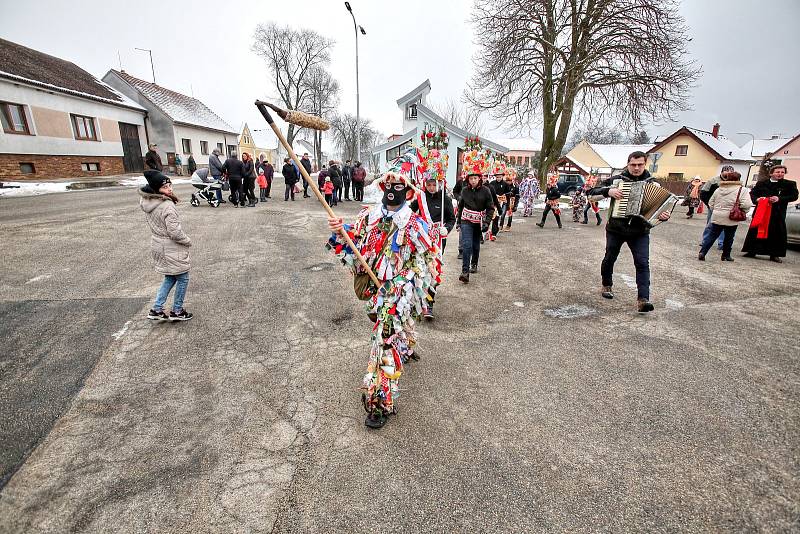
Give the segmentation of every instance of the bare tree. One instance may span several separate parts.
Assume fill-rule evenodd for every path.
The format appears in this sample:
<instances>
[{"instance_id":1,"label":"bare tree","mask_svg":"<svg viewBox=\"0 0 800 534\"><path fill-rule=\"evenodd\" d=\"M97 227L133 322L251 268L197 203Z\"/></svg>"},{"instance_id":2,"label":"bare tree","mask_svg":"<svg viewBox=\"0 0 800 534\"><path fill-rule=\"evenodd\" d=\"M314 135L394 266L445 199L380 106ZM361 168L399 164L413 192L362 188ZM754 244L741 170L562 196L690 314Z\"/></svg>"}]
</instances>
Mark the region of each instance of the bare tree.
<instances>
[{"instance_id":1,"label":"bare tree","mask_svg":"<svg viewBox=\"0 0 800 534\"><path fill-rule=\"evenodd\" d=\"M566 154L582 141L585 140L590 143L603 144L619 144L625 142L625 135L617 127L602 125L589 125L574 129L569 139L565 144L562 150L562 154Z\"/></svg>"},{"instance_id":2,"label":"bare tree","mask_svg":"<svg viewBox=\"0 0 800 534\"><path fill-rule=\"evenodd\" d=\"M265 60L274 80L277 92L285 107L291 110L309 111L309 87L304 81L310 70L319 67L327 67L330 63L330 48L334 45L333 41L311 30L277 26L275 23L258 24L254 33L254 41L251 49ZM295 125L289 124L286 137L289 144L293 142L299 130Z\"/></svg>"},{"instance_id":3,"label":"bare tree","mask_svg":"<svg viewBox=\"0 0 800 534\"><path fill-rule=\"evenodd\" d=\"M456 126L474 135L481 136L485 133L486 126L482 116L482 110L478 109L470 109L452 99L447 99L441 103L432 105L431 109L447 121Z\"/></svg>"},{"instance_id":4,"label":"bare tree","mask_svg":"<svg viewBox=\"0 0 800 534\"><path fill-rule=\"evenodd\" d=\"M678 0L476 0L472 21L477 29L492 28L491 32L482 32L475 61L476 69L468 95L470 102L488 111L495 120L529 131L535 123L542 126L542 147L539 176L543 176L560 155L574 117L591 114L599 120L639 126L646 116L653 119L672 118L677 110L688 109L687 96L701 70L689 57L686 47L688 32L684 21L678 12Z\"/></svg>"},{"instance_id":5,"label":"bare tree","mask_svg":"<svg viewBox=\"0 0 800 534\"><path fill-rule=\"evenodd\" d=\"M650 137L648 133L644 130L640 130L636 132L628 138L628 143L638 145L649 144L650 142Z\"/></svg>"},{"instance_id":6,"label":"bare tree","mask_svg":"<svg viewBox=\"0 0 800 534\"><path fill-rule=\"evenodd\" d=\"M339 95L340 89L339 84L323 67L315 66L308 71L301 83L307 90L307 101L306 110L315 115L329 120L335 117L335 112L339 102ZM309 131L314 149L314 156L317 168L321 168L322 162L322 131L316 130Z\"/></svg>"},{"instance_id":7,"label":"bare tree","mask_svg":"<svg viewBox=\"0 0 800 534\"><path fill-rule=\"evenodd\" d=\"M372 150L376 144L380 137L379 132L372 127L371 122L367 119L362 118L358 124L355 116L348 114L336 116L331 122L331 127L332 139L342 153L343 160L349 159L364 162L371 161ZM361 156L356 156L357 146L357 135L361 135Z\"/></svg>"}]
</instances>

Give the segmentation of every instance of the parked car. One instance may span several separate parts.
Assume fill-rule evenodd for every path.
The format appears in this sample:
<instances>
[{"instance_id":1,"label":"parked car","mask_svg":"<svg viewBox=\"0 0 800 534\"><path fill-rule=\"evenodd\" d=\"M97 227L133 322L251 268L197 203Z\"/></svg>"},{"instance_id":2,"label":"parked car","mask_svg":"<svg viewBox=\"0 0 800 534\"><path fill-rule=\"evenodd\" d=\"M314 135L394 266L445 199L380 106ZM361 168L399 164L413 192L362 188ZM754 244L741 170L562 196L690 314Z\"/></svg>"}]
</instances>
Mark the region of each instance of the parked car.
<instances>
[{"instance_id":1,"label":"parked car","mask_svg":"<svg viewBox=\"0 0 800 534\"><path fill-rule=\"evenodd\" d=\"M787 243L795 245L800 245L800 203L788 206L786 215L787 239Z\"/></svg>"},{"instance_id":2,"label":"parked car","mask_svg":"<svg viewBox=\"0 0 800 534\"><path fill-rule=\"evenodd\" d=\"M568 195L570 196L574 195L578 188L582 188L584 184L584 178L579 174L559 174L557 185L559 192L563 195Z\"/></svg>"}]
</instances>

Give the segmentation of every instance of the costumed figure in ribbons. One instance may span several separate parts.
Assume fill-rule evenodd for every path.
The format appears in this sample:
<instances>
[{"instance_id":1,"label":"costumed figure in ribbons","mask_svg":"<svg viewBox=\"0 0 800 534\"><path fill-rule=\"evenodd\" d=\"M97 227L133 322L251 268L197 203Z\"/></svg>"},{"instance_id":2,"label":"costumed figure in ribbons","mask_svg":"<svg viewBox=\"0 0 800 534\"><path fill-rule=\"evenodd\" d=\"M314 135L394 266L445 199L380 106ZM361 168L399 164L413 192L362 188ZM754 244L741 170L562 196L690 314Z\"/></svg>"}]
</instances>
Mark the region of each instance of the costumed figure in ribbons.
<instances>
[{"instance_id":1,"label":"costumed figure in ribbons","mask_svg":"<svg viewBox=\"0 0 800 534\"><path fill-rule=\"evenodd\" d=\"M583 211L588 204L584 189L579 187L575 192L575 193L571 200L571 204L573 216L573 222L579 222L581 212Z\"/></svg>"},{"instance_id":2,"label":"costumed figure in ribbons","mask_svg":"<svg viewBox=\"0 0 800 534\"><path fill-rule=\"evenodd\" d=\"M489 236L491 241L495 241L503 224L506 214L509 208L510 202L509 198L513 188L506 182L506 178L508 171L508 166L503 155L495 154L491 169L491 174L495 179L488 184L491 191L494 193L496 202L495 209L496 207L495 217L491 223L491 232Z\"/></svg>"},{"instance_id":3,"label":"costumed figure in ribbons","mask_svg":"<svg viewBox=\"0 0 800 534\"><path fill-rule=\"evenodd\" d=\"M750 192L750 196L756 207L742 250L747 258L757 255L768 255L773 262L782 263L781 258L786 256L787 244L787 238L786 215L788 203L796 201L798 197L798 188L796 182L785 178L787 168L782 165L775 165L770 168L768 179L758 181Z\"/></svg>"},{"instance_id":4,"label":"costumed figure in ribbons","mask_svg":"<svg viewBox=\"0 0 800 534\"><path fill-rule=\"evenodd\" d=\"M584 195L586 198L586 203L583 209L583 220L580 224L588 224L588 212L590 209L594 212L597 221L596 225L600 225L602 223L602 219L599 213L599 205L598 201L603 198L600 196L589 196L587 192L597 186L597 176L591 173L587 178L586 182L583 187Z\"/></svg>"},{"instance_id":5,"label":"costumed figure in ribbons","mask_svg":"<svg viewBox=\"0 0 800 534\"><path fill-rule=\"evenodd\" d=\"M421 217L413 213L408 202L414 196L413 175L416 162L416 148L413 152L395 160L390 170L379 179L378 183L383 192L382 202L376 206L362 209L353 225L343 225L342 219L329 218L329 226L334 232L327 245L355 274L354 288L359 299L366 301L368 316L373 323L372 341L367 370L363 380L362 402L368 414L364 424L371 428L381 428L395 411L395 402L399 394L398 381L408 360L420 358L414 349L416 342L415 321L425 310L429 287L439 282L440 267L438 246L430 239L428 226ZM375 273L382 285L376 288L338 232L343 228Z\"/></svg>"},{"instance_id":6,"label":"costumed figure in ribbons","mask_svg":"<svg viewBox=\"0 0 800 534\"><path fill-rule=\"evenodd\" d=\"M520 201L522 208L522 217L528 217L533 214L534 204L541 192L538 179L534 177L533 173L528 173L519 185L520 197Z\"/></svg>"},{"instance_id":7,"label":"costumed figure in ribbons","mask_svg":"<svg viewBox=\"0 0 800 534\"><path fill-rule=\"evenodd\" d=\"M507 203L503 212L500 218L499 225L500 229L510 233L513 217L513 212L517 210L517 206L519 202L520 194L517 177L517 171L511 165L506 168L505 182L508 189L507 198ZM506 226L503 229L504 220L507 220Z\"/></svg>"},{"instance_id":8,"label":"costumed figure in ribbons","mask_svg":"<svg viewBox=\"0 0 800 534\"><path fill-rule=\"evenodd\" d=\"M547 179L546 202L541 221L535 224L543 229L548 213L552 211L557 222L558 228L562 228L562 225L560 217L560 204L559 200L561 196L560 192L557 186L558 176L556 173L549 173Z\"/></svg>"},{"instance_id":9,"label":"costumed figure in ribbons","mask_svg":"<svg viewBox=\"0 0 800 534\"><path fill-rule=\"evenodd\" d=\"M411 210L416 213L428 224L431 241L436 244L440 253L437 264L441 268L448 235L455 225L455 214L452 201L446 190L446 176L448 161L448 156L446 151L448 144L447 134L441 127L436 130L431 130L427 128L421 135L422 147L416 152L418 161L416 175L417 185L421 190L411 203ZM433 308L438 284L434 284L429 289L428 303L423 314L426 319L433 320Z\"/></svg>"},{"instance_id":10,"label":"costumed figure in ribbons","mask_svg":"<svg viewBox=\"0 0 800 534\"><path fill-rule=\"evenodd\" d=\"M494 218L495 204L494 196L488 187L483 185L483 177L489 169L489 154L477 146L468 144L462 155L462 173L467 180L466 184L462 189L458 204L456 222L460 232L460 248L462 252L462 272L458 279L464 283L469 283L470 274L477 273L481 242L481 234L488 230L489 222Z\"/></svg>"}]
</instances>

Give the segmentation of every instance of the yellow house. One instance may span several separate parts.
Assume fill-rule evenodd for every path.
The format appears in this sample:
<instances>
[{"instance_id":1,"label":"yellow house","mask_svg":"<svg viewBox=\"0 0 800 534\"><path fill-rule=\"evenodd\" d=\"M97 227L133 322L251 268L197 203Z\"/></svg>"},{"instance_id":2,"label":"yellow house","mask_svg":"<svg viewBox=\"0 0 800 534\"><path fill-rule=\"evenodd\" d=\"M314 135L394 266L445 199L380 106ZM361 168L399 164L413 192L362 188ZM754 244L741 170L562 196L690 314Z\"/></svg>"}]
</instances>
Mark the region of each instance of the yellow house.
<instances>
[{"instance_id":1,"label":"yellow house","mask_svg":"<svg viewBox=\"0 0 800 534\"><path fill-rule=\"evenodd\" d=\"M731 141L719 133L720 124L715 124L711 132L704 131L684 126L658 143L649 150L649 170L655 177L677 181L688 181L697 176L704 180L718 176L723 165L730 165L744 177L748 176L749 167L755 160Z\"/></svg>"},{"instance_id":2,"label":"yellow house","mask_svg":"<svg viewBox=\"0 0 800 534\"><path fill-rule=\"evenodd\" d=\"M582 140L565 155L568 160L587 172L592 172L601 179L609 177L625 169L628 155L636 151L646 152L652 148L653 144L638 145L628 144L604 144L592 143Z\"/></svg>"},{"instance_id":3,"label":"yellow house","mask_svg":"<svg viewBox=\"0 0 800 534\"><path fill-rule=\"evenodd\" d=\"M272 136L262 135L261 132L252 132L246 122L242 126L238 141L239 158L245 152L251 155L254 159L258 159L263 153L268 161L275 166L277 158L277 139L272 140L270 137L274 137L274 133Z\"/></svg>"}]
</instances>

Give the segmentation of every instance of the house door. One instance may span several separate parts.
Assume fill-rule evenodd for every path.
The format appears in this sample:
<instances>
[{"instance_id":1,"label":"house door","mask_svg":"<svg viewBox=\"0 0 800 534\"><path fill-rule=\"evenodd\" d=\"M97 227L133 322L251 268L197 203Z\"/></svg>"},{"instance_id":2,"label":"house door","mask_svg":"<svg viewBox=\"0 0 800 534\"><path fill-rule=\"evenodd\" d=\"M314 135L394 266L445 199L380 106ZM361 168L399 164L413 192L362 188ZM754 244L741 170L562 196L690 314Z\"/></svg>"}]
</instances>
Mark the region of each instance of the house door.
<instances>
[{"instance_id":1,"label":"house door","mask_svg":"<svg viewBox=\"0 0 800 534\"><path fill-rule=\"evenodd\" d=\"M168 152L166 153L167 157L167 169L171 172L175 172L175 153L173 152Z\"/></svg>"},{"instance_id":2,"label":"house door","mask_svg":"<svg viewBox=\"0 0 800 534\"><path fill-rule=\"evenodd\" d=\"M137 125L119 122L120 134L123 153L123 163L125 172L131 173L134 172L142 172L144 169L141 147Z\"/></svg>"}]
</instances>

